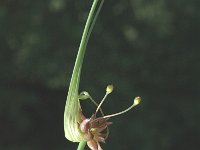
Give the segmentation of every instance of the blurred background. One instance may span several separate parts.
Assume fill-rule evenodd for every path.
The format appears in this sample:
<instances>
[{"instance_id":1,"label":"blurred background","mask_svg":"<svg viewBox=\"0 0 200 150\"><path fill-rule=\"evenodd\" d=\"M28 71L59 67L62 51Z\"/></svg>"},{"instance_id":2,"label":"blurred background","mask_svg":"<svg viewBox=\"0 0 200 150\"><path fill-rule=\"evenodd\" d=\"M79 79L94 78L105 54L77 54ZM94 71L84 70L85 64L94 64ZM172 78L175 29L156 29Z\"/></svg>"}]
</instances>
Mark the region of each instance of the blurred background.
<instances>
[{"instance_id":1,"label":"blurred background","mask_svg":"<svg viewBox=\"0 0 200 150\"><path fill-rule=\"evenodd\" d=\"M87 90L98 103L104 95L107 84L113 83L116 89L107 99L103 106L105 113L110 114L120 111L131 105L135 96L141 96L143 100L139 106L125 114L111 119L114 123L110 127L110 135L106 143L101 146L106 150L189 150L197 150L200 146L200 61L200 1L191 0L106 0L90 39L83 66L80 87L80 91ZM45 0L41 1L31 0L0 0L0 7L0 134L0 150L71 150L76 149L77 145L66 140L64 136L63 117L66 97L74 63L85 22L93 0ZM95 107L88 101L82 102L85 114L89 117L95 111Z\"/></svg>"}]
</instances>

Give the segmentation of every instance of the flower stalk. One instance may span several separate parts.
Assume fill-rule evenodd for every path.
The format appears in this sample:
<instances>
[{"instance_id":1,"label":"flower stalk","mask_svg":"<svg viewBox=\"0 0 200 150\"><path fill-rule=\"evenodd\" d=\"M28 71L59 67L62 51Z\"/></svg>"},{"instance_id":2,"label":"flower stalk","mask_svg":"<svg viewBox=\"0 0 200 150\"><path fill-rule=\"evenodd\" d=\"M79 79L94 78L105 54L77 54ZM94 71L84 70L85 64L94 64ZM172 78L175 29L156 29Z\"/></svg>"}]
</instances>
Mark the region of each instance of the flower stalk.
<instances>
[{"instance_id":1,"label":"flower stalk","mask_svg":"<svg viewBox=\"0 0 200 150\"><path fill-rule=\"evenodd\" d=\"M86 141L83 141L79 143L77 150L84 150L86 143Z\"/></svg>"}]
</instances>

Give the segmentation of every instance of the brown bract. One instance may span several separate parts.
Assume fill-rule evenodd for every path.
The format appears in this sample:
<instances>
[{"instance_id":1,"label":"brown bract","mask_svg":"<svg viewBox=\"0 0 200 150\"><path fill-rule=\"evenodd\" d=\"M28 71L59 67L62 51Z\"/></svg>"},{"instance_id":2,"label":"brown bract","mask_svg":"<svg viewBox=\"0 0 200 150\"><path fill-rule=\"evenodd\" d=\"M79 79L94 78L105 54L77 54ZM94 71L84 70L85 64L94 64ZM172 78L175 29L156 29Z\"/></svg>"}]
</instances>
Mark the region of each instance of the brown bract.
<instances>
[{"instance_id":1,"label":"brown bract","mask_svg":"<svg viewBox=\"0 0 200 150\"><path fill-rule=\"evenodd\" d=\"M108 129L108 125L112 124L112 122L107 122L109 118L104 118L102 117L96 118L96 114L93 114L89 119L84 116L81 111L81 116L82 122L80 124L80 130L84 133L84 137L87 142L88 147L92 150L102 150L102 149L99 143L101 142L105 143L105 141L107 138L109 133Z\"/></svg>"}]
</instances>

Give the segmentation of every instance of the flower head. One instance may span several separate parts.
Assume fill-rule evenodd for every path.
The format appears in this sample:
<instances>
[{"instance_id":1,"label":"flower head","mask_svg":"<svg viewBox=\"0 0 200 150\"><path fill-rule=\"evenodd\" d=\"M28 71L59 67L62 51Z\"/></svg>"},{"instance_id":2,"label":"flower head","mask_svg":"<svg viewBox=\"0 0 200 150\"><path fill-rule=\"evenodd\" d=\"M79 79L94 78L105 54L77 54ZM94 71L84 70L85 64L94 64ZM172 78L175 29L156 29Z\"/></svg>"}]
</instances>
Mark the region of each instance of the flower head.
<instances>
[{"instance_id":1,"label":"flower head","mask_svg":"<svg viewBox=\"0 0 200 150\"><path fill-rule=\"evenodd\" d=\"M86 118L83 114L84 113L80 112L81 120L82 120L79 126L79 128L84 135L84 138L87 142L88 147L92 150L102 150L100 143L101 142L105 143L105 141L108 137L109 132L108 127L108 126L112 124L112 122L107 121L112 117L122 114L128 111L140 103L141 99L140 97L136 97L134 100L134 102L130 107L125 110L114 114L108 115L105 116L101 108L101 106L105 100L109 93L110 94L113 90L113 85L108 85L106 89L106 93L99 105L97 105L97 108L95 112L90 118ZM83 97L84 99L88 98L94 102L96 105L96 103L89 94L88 92L83 92L80 94L80 98ZM100 109L102 116L97 118L97 113ZM84 96L82 95L87 94Z\"/></svg>"}]
</instances>

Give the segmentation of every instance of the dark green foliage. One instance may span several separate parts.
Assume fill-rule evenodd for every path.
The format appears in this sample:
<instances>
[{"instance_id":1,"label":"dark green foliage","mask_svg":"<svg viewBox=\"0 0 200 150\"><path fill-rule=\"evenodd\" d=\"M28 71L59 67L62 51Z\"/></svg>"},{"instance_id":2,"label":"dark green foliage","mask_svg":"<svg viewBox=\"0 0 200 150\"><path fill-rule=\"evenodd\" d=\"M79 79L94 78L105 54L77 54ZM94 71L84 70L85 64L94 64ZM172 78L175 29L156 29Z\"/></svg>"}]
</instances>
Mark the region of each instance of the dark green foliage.
<instances>
[{"instance_id":1,"label":"dark green foliage","mask_svg":"<svg viewBox=\"0 0 200 150\"><path fill-rule=\"evenodd\" d=\"M90 92L94 99L100 100L104 93L106 85L113 82L115 89L103 106L106 114L108 114L122 110L131 104L134 97L140 95L143 99L141 105L131 112L119 117L113 118L114 123L110 129L110 136L103 148L105 149L126 150L132 149L143 150L197 150L200 146L199 142L200 132L200 100L200 69L200 42L200 2L195 0L111 0L106 0L88 45L84 62L81 83L81 89ZM68 142L64 137L63 124L63 115L68 86L87 15L92 2L88 0L51 0L47 1L19 0L0 0L0 7L0 122L0 149L5 150L56 150L66 150L76 149L76 144ZM86 114L90 115L95 110L94 106L85 101L82 106L87 109Z\"/></svg>"}]
</instances>

